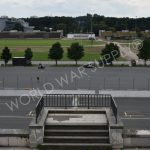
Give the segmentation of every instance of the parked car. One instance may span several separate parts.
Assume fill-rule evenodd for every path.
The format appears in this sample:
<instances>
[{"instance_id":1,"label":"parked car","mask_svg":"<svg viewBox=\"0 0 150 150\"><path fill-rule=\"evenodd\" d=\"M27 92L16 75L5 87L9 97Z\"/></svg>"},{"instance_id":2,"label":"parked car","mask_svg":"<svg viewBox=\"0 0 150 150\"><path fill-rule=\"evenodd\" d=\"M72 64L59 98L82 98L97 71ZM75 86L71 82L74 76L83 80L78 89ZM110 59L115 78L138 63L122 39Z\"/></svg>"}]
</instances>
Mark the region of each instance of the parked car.
<instances>
[{"instance_id":1,"label":"parked car","mask_svg":"<svg viewBox=\"0 0 150 150\"><path fill-rule=\"evenodd\" d=\"M45 66L41 64L39 64L38 67L38 69L45 69Z\"/></svg>"},{"instance_id":2,"label":"parked car","mask_svg":"<svg viewBox=\"0 0 150 150\"><path fill-rule=\"evenodd\" d=\"M112 63L107 61L103 59L104 60L99 60L99 66L108 66L112 65Z\"/></svg>"},{"instance_id":3,"label":"parked car","mask_svg":"<svg viewBox=\"0 0 150 150\"><path fill-rule=\"evenodd\" d=\"M83 67L86 68L95 68L96 66L96 64L92 62L88 62L90 63L84 65Z\"/></svg>"},{"instance_id":4,"label":"parked car","mask_svg":"<svg viewBox=\"0 0 150 150\"><path fill-rule=\"evenodd\" d=\"M137 62L136 64L136 60L131 60L131 66L134 66L132 67L136 66Z\"/></svg>"}]
</instances>

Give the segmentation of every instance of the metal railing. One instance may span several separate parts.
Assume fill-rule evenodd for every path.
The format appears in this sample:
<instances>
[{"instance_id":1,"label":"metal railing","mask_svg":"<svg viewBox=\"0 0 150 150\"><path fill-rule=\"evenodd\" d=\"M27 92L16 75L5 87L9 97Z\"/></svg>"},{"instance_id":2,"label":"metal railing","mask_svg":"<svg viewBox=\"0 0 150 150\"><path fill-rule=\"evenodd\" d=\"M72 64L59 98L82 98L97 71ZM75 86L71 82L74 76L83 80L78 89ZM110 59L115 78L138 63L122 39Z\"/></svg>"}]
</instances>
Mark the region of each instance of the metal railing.
<instances>
[{"instance_id":1,"label":"metal railing","mask_svg":"<svg viewBox=\"0 0 150 150\"><path fill-rule=\"evenodd\" d=\"M111 95L93 94L58 94L51 94L49 95L44 95L38 103L36 107L36 124L38 119L38 118L41 112L44 107L58 108L62 108L64 109L76 107L81 108L88 108L86 109L96 108L109 107L111 108L116 120L116 124L117 122L117 106L114 100Z\"/></svg>"},{"instance_id":2,"label":"metal railing","mask_svg":"<svg viewBox=\"0 0 150 150\"><path fill-rule=\"evenodd\" d=\"M118 118L117 120L118 114L117 105L114 99L113 98L112 96L111 104L111 108L115 117L116 125L118 122Z\"/></svg>"},{"instance_id":3,"label":"metal railing","mask_svg":"<svg viewBox=\"0 0 150 150\"><path fill-rule=\"evenodd\" d=\"M36 117L36 124L38 122L38 118L42 111L44 107L44 97L42 97L37 104L35 109Z\"/></svg>"}]
</instances>

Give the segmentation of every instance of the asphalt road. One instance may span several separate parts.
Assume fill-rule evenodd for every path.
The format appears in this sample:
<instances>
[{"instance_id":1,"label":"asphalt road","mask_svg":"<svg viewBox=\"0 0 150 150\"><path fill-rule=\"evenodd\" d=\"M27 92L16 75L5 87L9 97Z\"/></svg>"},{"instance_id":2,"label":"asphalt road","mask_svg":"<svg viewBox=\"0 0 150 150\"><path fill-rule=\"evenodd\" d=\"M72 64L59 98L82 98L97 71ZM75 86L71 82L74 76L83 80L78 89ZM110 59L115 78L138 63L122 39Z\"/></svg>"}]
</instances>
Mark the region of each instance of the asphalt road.
<instances>
[{"instance_id":1,"label":"asphalt road","mask_svg":"<svg viewBox=\"0 0 150 150\"><path fill-rule=\"evenodd\" d=\"M23 98L17 97L0 97L0 128L3 129L28 129L28 126L29 124L35 116L35 111L34 113L35 107L36 105L39 100L39 98L30 98L30 99L26 97L21 97Z\"/></svg>"},{"instance_id":2,"label":"asphalt road","mask_svg":"<svg viewBox=\"0 0 150 150\"><path fill-rule=\"evenodd\" d=\"M0 107L0 128L3 129L11 129L9 128L16 129L27 129L29 124L34 117L35 117L35 113L34 112L35 106L38 100L38 98L34 99L22 99L21 101L15 97L0 97L0 102L1 100ZM117 98L115 99L118 107L118 114L121 118L125 126L125 128L130 129L146 129L150 130L150 108L149 110L150 104L150 98ZM14 103L13 108L11 104L11 103L13 101ZM3 103L7 102L7 105ZM9 109L12 108L14 109Z\"/></svg>"},{"instance_id":3,"label":"asphalt road","mask_svg":"<svg viewBox=\"0 0 150 150\"><path fill-rule=\"evenodd\" d=\"M67 90L85 89L94 90L108 89L119 90L126 90L130 89L141 90L149 90L150 88L150 69L148 68L131 68L127 67L121 68L120 67L110 68L111 67L100 68L96 70L86 69L83 72L83 68L79 68L82 70L82 74L76 67L72 68L66 67L67 68L59 67L48 67L44 70L38 70L37 67L5 67L7 68L0 67L0 89L28 89L37 88L44 89L44 84L47 83L45 87L50 90L52 89L52 88L56 90L60 89ZM39 81L38 82L37 77L39 77Z\"/></svg>"},{"instance_id":4,"label":"asphalt road","mask_svg":"<svg viewBox=\"0 0 150 150\"><path fill-rule=\"evenodd\" d=\"M125 128L134 129L143 129L150 130L150 98L115 98L118 108L118 114L121 118L125 126Z\"/></svg>"},{"instance_id":5,"label":"asphalt road","mask_svg":"<svg viewBox=\"0 0 150 150\"><path fill-rule=\"evenodd\" d=\"M0 88L11 89L28 89L37 88L44 89L43 86L46 82L47 83L45 87L49 90L54 89L59 89L63 90L70 89L68 90L81 89L99 90L103 89L124 90L130 89L149 90L150 88L150 69L148 68L115 68L100 68L96 70L86 69L83 72L83 68L81 68L82 72L83 73L79 72L78 68L47 67L45 70L39 70L35 67L5 67L7 68L0 67ZM27 128L29 123L34 116L34 112L35 106L38 100L34 100L16 101L15 97L4 98L0 97L0 128ZM126 128L150 129L150 112L149 105L150 107L150 102L149 98L120 98L116 99L119 111L119 115L120 115L124 123ZM8 105L3 103L7 101L10 103L12 100L15 104L15 109L12 111ZM30 103L27 105L22 105L23 102L25 104ZM37 81L37 77L39 77L39 81ZM63 80L63 84L61 83L61 79Z\"/></svg>"}]
</instances>

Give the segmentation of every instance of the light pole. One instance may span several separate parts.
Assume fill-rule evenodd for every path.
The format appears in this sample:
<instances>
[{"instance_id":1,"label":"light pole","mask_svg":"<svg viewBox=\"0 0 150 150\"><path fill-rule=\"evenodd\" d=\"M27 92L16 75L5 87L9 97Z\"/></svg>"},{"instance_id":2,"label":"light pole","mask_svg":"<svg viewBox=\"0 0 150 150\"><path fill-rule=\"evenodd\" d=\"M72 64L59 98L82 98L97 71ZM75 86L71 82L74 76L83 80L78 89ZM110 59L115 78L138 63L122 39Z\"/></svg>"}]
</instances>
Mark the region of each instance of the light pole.
<instances>
[{"instance_id":1,"label":"light pole","mask_svg":"<svg viewBox=\"0 0 150 150\"><path fill-rule=\"evenodd\" d=\"M93 15L91 15L91 36L92 38L93 28Z\"/></svg>"},{"instance_id":2,"label":"light pole","mask_svg":"<svg viewBox=\"0 0 150 150\"><path fill-rule=\"evenodd\" d=\"M137 31L137 17L136 15L135 22L135 31Z\"/></svg>"},{"instance_id":3,"label":"light pole","mask_svg":"<svg viewBox=\"0 0 150 150\"><path fill-rule=\"evenodd\" d=\"M90 37L91 41L91 48L93 44L93 36L92 38L93 32L93 15L91 15L91 39Z\"/></svg>"}]
</instances>

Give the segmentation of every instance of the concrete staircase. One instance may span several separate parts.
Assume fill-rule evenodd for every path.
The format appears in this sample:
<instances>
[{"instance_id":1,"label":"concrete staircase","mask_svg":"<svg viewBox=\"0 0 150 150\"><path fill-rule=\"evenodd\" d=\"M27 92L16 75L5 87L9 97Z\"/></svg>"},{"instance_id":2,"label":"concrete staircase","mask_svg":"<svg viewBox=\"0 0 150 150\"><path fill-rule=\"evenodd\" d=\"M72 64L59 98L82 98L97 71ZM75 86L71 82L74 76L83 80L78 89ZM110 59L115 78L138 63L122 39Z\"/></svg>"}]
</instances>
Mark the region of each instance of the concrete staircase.
<instances>
[{"instance_id":1,"label":"concrete staircase","mask_svg":"<svg viewBox=\"0 0 150 150\"><path fill-rule=\"evenodd\" d=\"M82 123L51 123L47 122L45 125L44 139L43 140L42 149L47 150L108 150L112 147L111 146L109 138L109 129L108 124L96 124L90 123L86 124Z\"/></svg>"}]
</instances>

